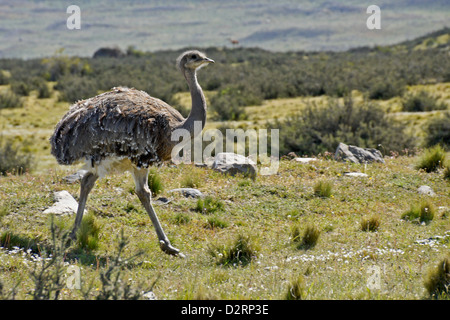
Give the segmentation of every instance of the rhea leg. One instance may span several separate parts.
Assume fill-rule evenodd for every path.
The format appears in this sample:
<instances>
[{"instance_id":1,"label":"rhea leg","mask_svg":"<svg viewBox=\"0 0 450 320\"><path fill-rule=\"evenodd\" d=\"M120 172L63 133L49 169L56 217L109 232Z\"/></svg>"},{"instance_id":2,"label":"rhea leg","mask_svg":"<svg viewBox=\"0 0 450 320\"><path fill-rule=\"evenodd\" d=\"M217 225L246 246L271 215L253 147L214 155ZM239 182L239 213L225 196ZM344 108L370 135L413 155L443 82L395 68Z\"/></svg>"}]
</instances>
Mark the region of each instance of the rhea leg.
<instances>
[{"instance_id":1,"label":"rhea leg","mask_svg":"<svg viewBox=\"0 0 450 320\"><path fill-rule=\"evenodd\" d=\"M136 186L136 193L141 202L145 208L153 224L159 240L160 246L163 251L168 254L177 255L181 257L185 256L177 249L171 246L170 242L164 232L154 209L151 203L151 192L148 187L148 169L134 169L133 174Z\"/></svg>"},{"instance_id":2,"label":"rhea leg","mask_svg":"<svg viewBox=\"0 0 450 320\"><path fill-rule=\"evenodd\" d=\"M80 195L77 212L72 232L70 234L70 239L76 240L76 233L81 223L85 208L88 196L92 189L98 177L95 173L87 172L81 180L81 184Z\"/></svg>"}]
</instances>

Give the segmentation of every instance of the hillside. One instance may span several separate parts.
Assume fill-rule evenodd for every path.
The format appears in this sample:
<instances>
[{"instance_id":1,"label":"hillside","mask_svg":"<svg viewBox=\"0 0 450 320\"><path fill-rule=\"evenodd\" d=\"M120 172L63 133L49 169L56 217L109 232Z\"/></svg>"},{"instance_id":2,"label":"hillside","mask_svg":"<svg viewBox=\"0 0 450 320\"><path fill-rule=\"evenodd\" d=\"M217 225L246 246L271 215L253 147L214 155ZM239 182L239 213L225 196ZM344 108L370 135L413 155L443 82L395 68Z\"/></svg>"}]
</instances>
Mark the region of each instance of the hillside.
<instances>
[{"instance_id":1,"label":"hillside","mask_svg":"<svg viewBox=\"0 0 450 320\"><path fill-rule=\"evenodd\" d=\"M105 0L92 2L84 0L76 2L81 11L81 30L67 30L66 23L67 17L67 2L20 0L3 0L0 4L0 57L28 58L49 56L63 46L69 55L91 56L98 47L112 47L117 46L123 50L132 45L143 51L175 49L186 47L232 46L229 39L238 40L241 47L259 47L274 51L323 50L343 51L353 47L383 45L401 42L442 28L447 25L450 8L447 1L432 0L424 2L412 0L392 1L382 0L376 2L382 11L382 29L374 31L366 28L368 3L352 0L338 1L293 1L283 0L274 2L269 0L249 1L185 1L179 0L146 2L142 1Z\"/></svg>"}]
</instances>

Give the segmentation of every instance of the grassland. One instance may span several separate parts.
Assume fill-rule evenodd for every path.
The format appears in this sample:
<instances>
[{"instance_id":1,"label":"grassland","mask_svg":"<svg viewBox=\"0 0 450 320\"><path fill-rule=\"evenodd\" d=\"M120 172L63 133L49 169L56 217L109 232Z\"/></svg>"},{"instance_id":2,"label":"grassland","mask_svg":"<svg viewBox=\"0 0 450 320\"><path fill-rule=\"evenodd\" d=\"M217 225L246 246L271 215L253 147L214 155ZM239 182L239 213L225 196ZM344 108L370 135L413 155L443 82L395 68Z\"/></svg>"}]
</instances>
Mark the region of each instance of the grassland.
<instances>
[{"instance_id":1,"label":"grassland","mask_svg":"<svg viewBox=\"0 0 450 320\"><path fill-rule=\"evenodd\" d=\"M337 162L325 155L308 164L282 159L277 175L259 176L254 181L241 177L225 176L209 169L186 165L166 165L157 170L165 190L157 196L171 199L168 204L156 204L155 208L172 244L182 250L188 259L181 259L163 254L159 248L153 226L135 194L131 176L109 176L98 182L88 202L88 208L100 230L98 246L95 250L80 249L73 245L66 250L64 269L73 264L80 267L83 289L92 283L92 290L87 296L94 299L101 288L101 273L110 266L116 255L118 235L122 229L129 241L122 256L127 257L143 252L124 268L123 282L142 291L152 290L158 299L284 299L294 279L303 278L299 289L304 299L416 299L429 298L423 283L430 267L434 267L450 250L450 185L441 171L429 173L415 169L419 156L385 157L386 164L359 165ZM16 299L31 299L35 284L30 274L39 264L37 257L51 244L50 217L41 213L53 203L52 193L64 189L78 199L79 184L66 184L63 178L78 168L57 166L49 151L48 139L54 125L67 110L69 104L57 101L57 91L49 99L38 99L33 91L25 100L23 108L1 110L0 127L3 135L25 143L25 150L35 154L36 170L26 175L0 177L0 234L3 238L0 253L0 278L4 293L16 287ZM272 100L259 107L248 107L252 122L284 116L300 111L309 99L322 103L327 97ZM217 211L206 214L197 211L197 200L168 193L170 189L182 187L184 181L195 180L198 189L219 203ZM219 263L237 237L244 237L251 248L250 263ZM434 216L431 222L422 224L404 220L402 216L411 206L426 201L433 206ZM293 229L302 234L308 226L313 226L321 233L316 244L307 248L297 246ZM83 290L63 288L60 299L84 299ZM70 231L74 216L54 217L58 229ZM367 285L373 266L378 268L381 280L379 290ZM332 188L325 198L314 191L318 181L326 181ZM419 129L422 117L431 117L436 113L425 113L414 121L408 116L404 118L413 131ZM448 83L428 87L448 101ZM364 231L360 224L375 216L379 224L374 231ZM428 185L436 192L435 196L420 195L417 190L420 185ZM384 102L393 116L402 117L395 104ZM345 172L365 172L367 177L347 177ZM419 85L408 90L420 90Z\"/></svg>"}]
</instances>

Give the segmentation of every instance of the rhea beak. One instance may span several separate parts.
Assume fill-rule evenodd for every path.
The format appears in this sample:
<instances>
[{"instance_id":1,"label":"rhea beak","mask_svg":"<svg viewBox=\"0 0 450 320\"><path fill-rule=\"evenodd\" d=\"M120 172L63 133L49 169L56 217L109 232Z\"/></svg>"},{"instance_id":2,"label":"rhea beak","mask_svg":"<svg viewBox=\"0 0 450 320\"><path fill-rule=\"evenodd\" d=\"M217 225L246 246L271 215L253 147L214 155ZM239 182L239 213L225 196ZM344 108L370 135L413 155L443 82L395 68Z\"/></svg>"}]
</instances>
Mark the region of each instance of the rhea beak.
<instances>
[{"instance_id":1,"label":"rhea beak","mask_svg":"<svg viewBox=\"0 0 450 320\"><path fill-rule=\"evenodd\" d=\"M208 63L215 63L215 61L211 59L207 58L204 58L204 61Z\"/></svg>"}]
</instances>

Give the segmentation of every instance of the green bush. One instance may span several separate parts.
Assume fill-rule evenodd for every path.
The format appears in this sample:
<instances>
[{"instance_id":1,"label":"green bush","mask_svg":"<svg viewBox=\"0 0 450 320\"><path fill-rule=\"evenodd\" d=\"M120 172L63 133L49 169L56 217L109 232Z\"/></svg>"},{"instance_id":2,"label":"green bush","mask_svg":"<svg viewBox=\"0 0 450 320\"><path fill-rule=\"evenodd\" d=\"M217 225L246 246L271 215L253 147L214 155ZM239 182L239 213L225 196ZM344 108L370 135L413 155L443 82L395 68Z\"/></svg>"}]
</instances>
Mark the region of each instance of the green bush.
<instances>
[{"instance_id":1,"label":"green bush","mask_svg":"<svg viewBox=\"0 0 450 320\"><path fill-rule=\"evenodd\" d=\"M22 81L13 81L15 82L11 82L10 87L12 92L13 92L19 96L29 96L30 90L31 92L31 87L29 84L29 83Z\"/></svg>"},{"instance_id":2,"label":"green bush","mask_svg":"<svg viewBox=\"0 0 450 320\"><path fill-rule=\"evenodd\" d=\"M349 96L343 104L334 99L329 100L328 104L324 106L319 106L312 104L308 106L300 113L285 120L266 124L269 129L279 129L280 154L287 154L291 152L301 155L315 155L326 152L334 152L340 142L366 148L374 148L381 144L387 151L396 151L400 152L406 148L414 147L413 139L404 132L404 128L400 124L389 118L377 104L366 102L356 105Z\"/></svg>"},{"instance_id":3,"label":"green bush","mask_svg":"<svg viewBox=\"0 0 450 320\"><path fill-rule=\"evenodd\" d=\"M32 170L34 158L32 154L24 153L20 151L20 147L14 144L12 140L8 140L4 141L0 135L0 175L5 175L8 173L17 174L19 175Z\"/></svg>"},{"instance_id":4,"label":"green bush","mask_svg":"<svg viewBox=\"0 0 450 320\"><path fill-rule=\"evenodd\" d=\"M95 80L86 77L70 76L65 76L60 79L55 87L60 93L59 99L71 103L84 99L87 99L94 96L98 94L98 85Z\"/></svg>"},{"instance_id":5,"label":"green bush","mask_svg":"<svg viewBox=\"0 0 450 320\"><path fill-rule=\"evenodd\" d=\"M420 112L438 110L443 110L447 109L447 105L443 102L438 104L438 100L434 97L430 95L427 91L423 90L418 93L414 95L409 95L404 98L403 105L403 110L410 112Z\"/></svg>"},{"instance_id":6,"label":"green bush","mask_svg":"<svg viewBox=\"0 0 450 320\"><path fill-rule=\"evenodd\" d=\"M442 145L445 149L450 149L450 112L445 112L442 117L434 118L428 122L425 130L426 136L425 140L425 144L428 148L438 144Z\"/></svg>"},{"instance_id":7,"label":"green bush","mask_svg":"<svg viewBox=\"0 0 450 320\"><path fill-rule=\"evenodd\" d=\"M249 105L256 104L260 104L261 100L244 91L242 88L230 87L220 91L210 99L210 108L213 113L213 119L218 120L245 120L247 117L244 107Z\"/></svg>"},{"instance_id":8,"label":"green bush","mask_svg":"<svg viewBox=\"0 0 450 320\"><path fill-rule=\"evenodd\" d=\"M21 98L16 94L13 92L8 90L8 91L0 93L0 110L3 109L16 108L20 108L23 106L23 102Z\"/></svg>"},{"instance_id":9,"label":"green bush","mask_svg":"<svg viewBox=\"0 0 450 320\"><path fill-rule=\"evenodd\" d=\"M422 169L428 172L432 172L444 167L445 161L445 151L440 145L436 145L436 146L426 149L420 158L416 165L416 169Z\"/></svg>"},{"instance_id":10,"label":"green bush","mask_svg":"<svg viewBox=\"0 0 450 320\"><path fill-rule=\"evenodd\" d=\"M385 100L398 96L402 96L404 89L404 85L398 81L387 81L383 79L373 84L370 88L368 93L370 99Z\"/></svg>"}]
</instances>

